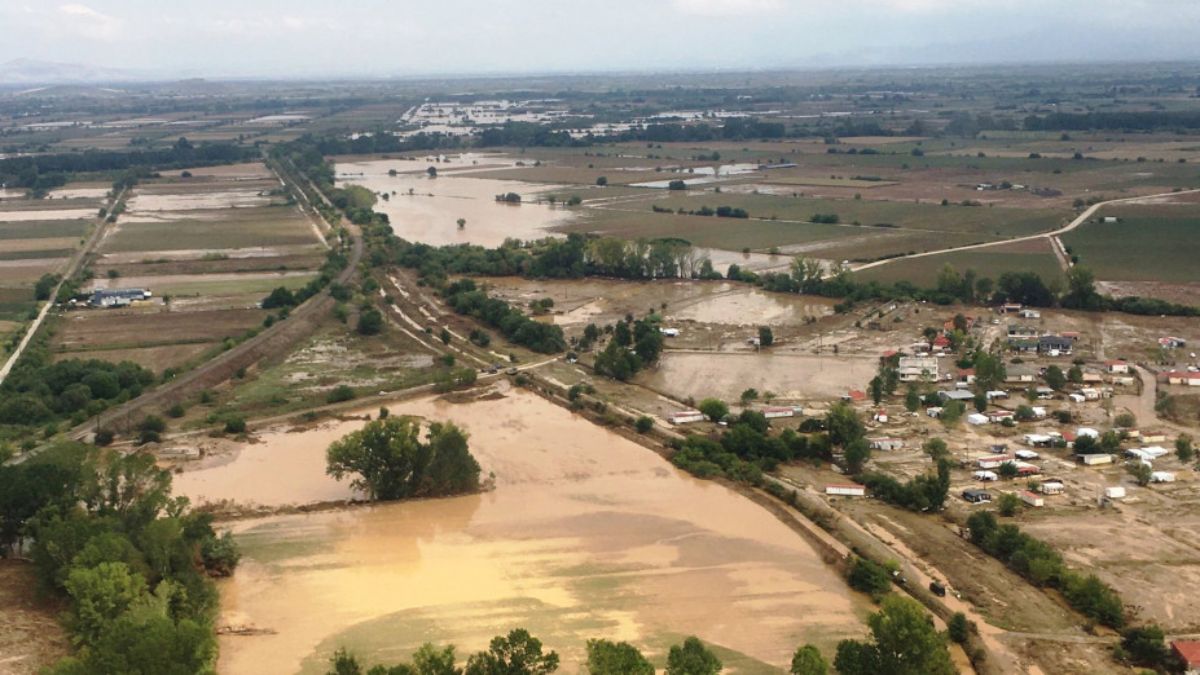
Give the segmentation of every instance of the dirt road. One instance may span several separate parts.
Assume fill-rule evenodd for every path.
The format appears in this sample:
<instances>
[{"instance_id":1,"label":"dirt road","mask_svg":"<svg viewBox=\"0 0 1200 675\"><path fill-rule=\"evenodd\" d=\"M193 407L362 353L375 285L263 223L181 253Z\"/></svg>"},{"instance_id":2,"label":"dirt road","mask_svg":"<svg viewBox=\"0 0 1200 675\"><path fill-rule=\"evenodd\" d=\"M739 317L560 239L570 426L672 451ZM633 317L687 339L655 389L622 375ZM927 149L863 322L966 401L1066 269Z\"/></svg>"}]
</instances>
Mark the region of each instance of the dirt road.
<instances>
[{"instance_id":1,"label":"dirt road","mask_svg":"<svg viewBox=\"0 0 1200 675\"><path fill-rule=\"evenodd\" d=\"M1097 203L1089 207L1068 224L1057 230L1014 238L911 254L867 263L851 267L850 271L859 271L877 267L898 261L931 256L947 253L1001 246L1046 238L1050 238L1057 251L1063 247L1059 237L1079 227L1102 208L1116 204L1127 203L1136 203L1140 201L1200 192L1200 190L1186 190L1183 191L1116 199ZM1060 263L1070 263L1060 257Z\"/></svg>"}]
</instances>

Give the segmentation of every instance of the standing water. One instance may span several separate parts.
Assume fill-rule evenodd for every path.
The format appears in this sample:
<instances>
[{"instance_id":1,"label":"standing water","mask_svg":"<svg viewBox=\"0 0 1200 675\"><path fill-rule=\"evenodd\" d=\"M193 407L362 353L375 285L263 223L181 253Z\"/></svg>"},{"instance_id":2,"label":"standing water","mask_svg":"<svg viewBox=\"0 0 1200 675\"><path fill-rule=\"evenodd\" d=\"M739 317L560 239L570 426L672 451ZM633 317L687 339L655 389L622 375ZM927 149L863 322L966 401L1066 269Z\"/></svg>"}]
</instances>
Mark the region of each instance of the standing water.
<instances>
[{"instance_id":1,"label":"standing water","mask_svg":"<svg viewBox=\"0 0 1200 675\"><path fill-rule=\"evenodd\" d=\"M837 640L862 635L866 606L801 538L764 509L721 485L693 479L650 451L527 392L513 391L463 404L427 399L396 404L390 412L453 421L469 431L471 449L485 470L495 474L495 490L483 494L242 521L232 526L246 556L234 577L221 583L222 624L254 634L221 636L221 673L324 673L333 650L345 646L371 663L404 661L423 641L456 645L462 658L485 647L490 637L524 626L562 656L565 673L577 671L587 638L628 639L661 664L669 645L692 633L715 645L727 665L741 672L779 672L799 643L814 642L830 653ZM286 435L293 463L316 468L312 457L322 457L332 429L346 433L363 423L347 422L315 431ZM278 474L269 465L260 464L260 480L269 484ZM286 441L280 436L266 436L266 444Z\"/></svg>"}]
</instances>

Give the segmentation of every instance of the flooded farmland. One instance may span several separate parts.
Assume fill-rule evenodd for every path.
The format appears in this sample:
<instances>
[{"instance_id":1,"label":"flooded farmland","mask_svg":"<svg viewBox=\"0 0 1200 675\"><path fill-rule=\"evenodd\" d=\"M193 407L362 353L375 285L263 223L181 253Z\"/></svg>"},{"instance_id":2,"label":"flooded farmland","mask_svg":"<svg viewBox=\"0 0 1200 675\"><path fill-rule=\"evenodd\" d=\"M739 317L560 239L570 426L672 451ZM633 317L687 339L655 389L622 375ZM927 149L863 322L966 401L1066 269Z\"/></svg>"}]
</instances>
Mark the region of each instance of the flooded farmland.
<instances>
[{"instance_id":1,"label":"flooded farmland","mask_svg":"<svg viewBox=\"0 0 1200 675\"><path fill-rule=\"evenodd\" d=\"M668 351L662 357L656 368L639 378L641 383L681 399L690 396L698 400L708 397L736 400L746 388L754 388L761 392L771 392L780 397L792 400L826 400L840 396L852 389L860 389L876 372L877 360L872 357L806 355L782 353L725 353Z\"/></svg>"},{"instance_id":2,"label":"flooded farmland","mask_svg":"<svg viewBox=\"0 0 1200 675\"><path fill-rule=\"evenodd\" d=\"M587 637L631 640L661 665L668 645L692 633L715 645L727 666L739 673L779 672L798 644L811 640L830 650L838 639L862 634L867 601L850 592L807 542L755 504L724 487L688 477L654 453L524 391L514 389L462 404L427 398L390 406L393 413L456 421L471 433L471 448L485 470L495 474L495 490L477 495L238 521L232 526L246 556L234 577L221 583L223 625L259 629L253 636L221 636L221 673L324 673L330 653L344 645L372 662L405 660L422 642L454 643L462 656L485 647L492 635L525 626L564 658L562 672L577 673ZM190 483L186 473L176 481L183 494L200 494L226 482L223 476L243 475L241 487L221 495L250 500L275 490L267 484L287 484L288 500L311 488L315 500L324 495L313 473L323 473L322 457L328 441L363 424L356 421L326 424L313 431L265 435L234 461L208 469L208 476ZM246 458L260 460L244 469L235 467Z\"/></svg>"},{"instance_id":3,"label":"flooded farmland","mask_svg":"<svg viewBox=\"0 0 1200 675\"><path fill-rule=\"evenodd\" d=\"M388 170L412 171L414 163L397 160L375 160L360 162L341 162L337 163L338 187L350 184L360 185L377 193L389 193L389 200L380 199L374 207L376 211L386 213L396 234L410 241L438 245L470 243L490 247L498 246L507 238L530 240L554 235L548 228L564 224L575 217L571 211L546 204L528 203L536 194L555 191L553 186L476 177L463 177L444 172L436 178L430 178L423 173L399 173L395 176L388 176ZM527 203L511 204L497 202L494 196L510 192L519 193ZM457 221L465 218L465 226L459 229Z\"/></svg>"},{"instance_id":4,"label":"flooded farmland","mask_svg":"<svg viewBox=\"0 0 1200 675\"><path fill-rule=\"evenodd\" d=\"M549 298L554 301L553 322L565 326L581 326L590 323L605 324L621 319L628 313L640 315L652 310L661 312L666 320L729 325L770 325L801 324L808 317L818 318L832 314L832 302L826 298L769 293L747 285L728 282L700 282L679 280L631 281L594 279L580 280L537 280L506 277L485 280L489 288L499 296L522 306L536 299Z\"/></svg>"}]
</instances>

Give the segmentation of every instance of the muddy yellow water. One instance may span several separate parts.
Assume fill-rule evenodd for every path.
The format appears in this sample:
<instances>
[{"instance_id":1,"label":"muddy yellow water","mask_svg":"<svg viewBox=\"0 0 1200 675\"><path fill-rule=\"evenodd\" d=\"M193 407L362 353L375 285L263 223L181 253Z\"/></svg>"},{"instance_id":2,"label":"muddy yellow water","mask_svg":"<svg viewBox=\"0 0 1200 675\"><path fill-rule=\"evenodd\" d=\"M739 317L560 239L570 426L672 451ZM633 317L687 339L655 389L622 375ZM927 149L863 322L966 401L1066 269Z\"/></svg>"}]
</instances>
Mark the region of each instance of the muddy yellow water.
<instances>
[{"instance_id":1,"label":"muddy yellow water","mask_svg":"<svg viewBox=\"0 0 1200 675\"><path fill-rule=\"evenodd\" d=\"M454 420L471 432L471 447L486 472L495 472L495 490L479 495L238 522L233 527L246 555L234 578L221 583L223 625L261 629L262 635L221 637L221 673L322 673L332 651L343 646L361 653L372 663L405 660L421 642L454 643L462 655L483 648L490 637L522 625L563 656L565 673L577 673L587 637L631 640L662 665L668 644L692 633L713 644L737 672L779 672L798 644L813 640L830 652L838 639L862 634L863 600L852 594L806 542L763 509L726 488L682 474L652 452L528 393L510 390L500 397L460 405L429 399L394 405L391 412ZM306 443L304 433L271 438L267 442L286 442L297 466L316 468L310 457L322 454L333 424ZM259 467L263 483L296 481L296 471Z\"/></svg>"},{"instance_id":2,"label":"muddy yellow water","mask_svg":"<svg viewBox=\"0 0 1200 675\"><path fill-rule=\"evenodd\" d=\"M547 228L568 222L575 216L569 209L531 202L539 193L554 192L555 186L446 174L431 178L422 173L401 173L395 176L387 175L390 168L401 172L413 170L413 162L397 160L376 160L361 162L338 162L338 187L348 184L360 185L378 193L388 192L389 200L378 200L374 210L388 214L393 229L397 235L410 241L439 245L470 243L490 247L499 246L509 237L523 240L538 239L554 235ZM494 196L510 192L520 194L526 203L512 204L497 202ZM560 190L559 197L566 199L568 191ZM456 223L460 218L466 221L461 229Z\"/></svg>"}]
</instances>

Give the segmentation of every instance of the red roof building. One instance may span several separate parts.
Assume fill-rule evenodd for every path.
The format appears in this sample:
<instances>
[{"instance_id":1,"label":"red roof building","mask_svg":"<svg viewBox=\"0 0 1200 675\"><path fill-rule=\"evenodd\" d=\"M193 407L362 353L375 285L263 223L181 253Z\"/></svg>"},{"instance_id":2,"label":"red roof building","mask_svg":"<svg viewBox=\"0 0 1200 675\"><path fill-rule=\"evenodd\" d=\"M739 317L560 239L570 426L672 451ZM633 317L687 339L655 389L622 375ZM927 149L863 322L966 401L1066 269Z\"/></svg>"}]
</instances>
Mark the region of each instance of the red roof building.
<instances>
[{"instance_id":1,"label":"red roof building","mask_svg":"<svg viewBox=\"0 0 1200 675\"><path fill-rule=\"evenodd\" d=\"M865 401L867 397L866 393L860 390L852 390L848 392L847 397L850 400L854 402L860 402Z\"/></svg>"},{"instance_id":2,"label":"red roof building","mask_svg":"<svg viewBox=\"0 0 1200 675\"><path fill-rule=\"evenodd\" d=\"M949 338L944 335L939 335L933 340L932 345L935 348L946 348L950 346L951 342Z\"/></svg>"},{"instance_id":3,"label":"red roof building","mask_svg":"<svg viewBox=\"0 0 1200 675\"><path fill-rule=\"evenodd\" d=\"M1171 643L1172 650L1179 659L1183 662L1188 673L1193 673L1200 672L1200 641L1179 640Z\"/></svg>"}]
</instances>

